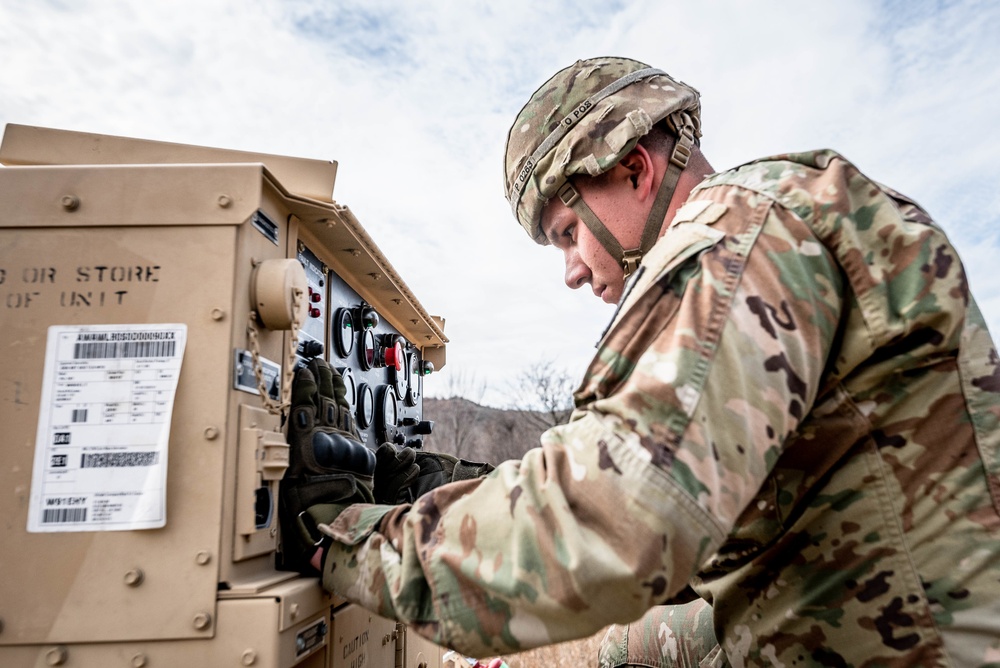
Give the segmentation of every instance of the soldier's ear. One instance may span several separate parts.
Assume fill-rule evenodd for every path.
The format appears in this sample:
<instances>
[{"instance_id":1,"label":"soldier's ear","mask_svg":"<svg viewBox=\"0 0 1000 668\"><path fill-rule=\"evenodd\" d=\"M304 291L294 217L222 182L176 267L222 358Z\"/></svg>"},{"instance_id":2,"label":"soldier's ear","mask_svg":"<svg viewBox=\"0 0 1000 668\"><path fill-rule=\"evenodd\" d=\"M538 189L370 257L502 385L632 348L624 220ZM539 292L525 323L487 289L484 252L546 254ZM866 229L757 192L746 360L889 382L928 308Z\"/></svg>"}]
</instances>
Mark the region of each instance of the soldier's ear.
<instances>
[{"instance_id":1,"label":"soldier's ear","mask_svg":"<svg viewBox=\"0 0 1000 668\"><path fill-rule=\"evenodd\" d=\"M637 145L615 166L621 168L619 177L627 179L638 197L642 199L655 195L654 184L655 171L654 164L651 154L641 145Z\"/></svg>"}]
</instances>

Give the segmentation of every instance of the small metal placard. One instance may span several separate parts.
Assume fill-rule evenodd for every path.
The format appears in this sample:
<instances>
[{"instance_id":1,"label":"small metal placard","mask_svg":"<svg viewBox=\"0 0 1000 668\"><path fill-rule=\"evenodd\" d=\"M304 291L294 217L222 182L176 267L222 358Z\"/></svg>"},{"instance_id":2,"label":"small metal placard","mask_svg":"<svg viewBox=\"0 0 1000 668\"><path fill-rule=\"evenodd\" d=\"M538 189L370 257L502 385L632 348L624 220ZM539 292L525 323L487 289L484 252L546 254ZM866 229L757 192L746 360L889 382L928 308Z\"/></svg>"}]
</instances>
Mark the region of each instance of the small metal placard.
<instances>
[{"instance_id":1,"label":"small metal placard","mask_svg":"<svg viewBox=\"0 0 1000 668\"><path fill-rule=\"evenodd\" d=\"M253 360L250 352L242 349L234 349L234 389L258 395L257 383L253 368ZM280 366L276 363L263 357L259 357L263 377L268 394L273 400L278 400L280 396Z\"/></svg>"}]
</instances>

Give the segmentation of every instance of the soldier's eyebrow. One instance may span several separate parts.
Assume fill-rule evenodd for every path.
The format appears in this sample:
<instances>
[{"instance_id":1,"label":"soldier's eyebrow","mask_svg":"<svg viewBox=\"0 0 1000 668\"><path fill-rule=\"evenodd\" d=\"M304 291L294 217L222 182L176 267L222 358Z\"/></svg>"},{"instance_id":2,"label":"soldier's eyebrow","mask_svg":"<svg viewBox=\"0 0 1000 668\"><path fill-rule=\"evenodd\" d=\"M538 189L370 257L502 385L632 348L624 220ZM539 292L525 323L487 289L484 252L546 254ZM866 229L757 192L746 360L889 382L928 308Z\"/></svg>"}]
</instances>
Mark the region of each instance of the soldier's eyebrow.
<instances>
[{"instance_id":1,"label":"soldier's eyebrow","mask_svg":"<svg viewBox=\"0 0 1000 668\"><path fill-rule=\"evenodd\" d=\"M557 244L558 235L555 234L553 229L550 227L548 231L546 232L546 236L548 240L551 245L556 246Z\"/></svg>"},{"instance_id":2,"label":"soldier's eyebrow","mask_svg":"<svg viewBox=\"0 0 1000 668\"><path fill-rule=\"evenodd\" d=\"M551 245L556 246L557 244L558 234L555 233L555 225L549 225L546 230L543 220L540 224L547 239Z\"/></svg>"}]
</instances>

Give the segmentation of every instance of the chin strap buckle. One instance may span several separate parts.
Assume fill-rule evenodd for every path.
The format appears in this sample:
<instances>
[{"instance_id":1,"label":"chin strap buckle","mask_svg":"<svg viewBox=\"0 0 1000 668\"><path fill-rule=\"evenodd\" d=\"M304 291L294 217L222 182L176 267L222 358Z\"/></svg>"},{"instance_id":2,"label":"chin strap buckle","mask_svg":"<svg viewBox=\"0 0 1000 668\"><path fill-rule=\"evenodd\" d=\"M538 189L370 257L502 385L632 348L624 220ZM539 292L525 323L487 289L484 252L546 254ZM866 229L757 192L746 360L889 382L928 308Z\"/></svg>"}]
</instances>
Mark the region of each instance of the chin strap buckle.
<instances>
[{"instance_id":1,"label":"chin strap buckle","mask_svg":"<svg viewBox=\"0 0 1000 668\"><path fill-rule=\"evenodd\" d=\"M643 252L641 248L637 248L632 250L624 251L622 257L621 263L624 273L624 279L627 281L630 275L634 273L638 268L642 258Z\"/></svg>"}]
</instances>

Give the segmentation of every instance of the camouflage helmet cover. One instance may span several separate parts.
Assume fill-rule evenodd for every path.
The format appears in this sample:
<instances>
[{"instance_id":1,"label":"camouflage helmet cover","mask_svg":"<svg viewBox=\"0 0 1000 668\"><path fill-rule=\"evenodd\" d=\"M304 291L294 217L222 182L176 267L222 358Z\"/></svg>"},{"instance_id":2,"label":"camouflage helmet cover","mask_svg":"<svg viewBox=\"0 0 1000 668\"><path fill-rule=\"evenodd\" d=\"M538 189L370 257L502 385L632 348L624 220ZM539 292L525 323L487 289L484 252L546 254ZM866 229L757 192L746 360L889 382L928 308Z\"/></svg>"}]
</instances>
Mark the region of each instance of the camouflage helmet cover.
<instances>
[{"instance_id":1,"label":"camouflage helmet cover","mask_svg":"<svg viewBox=\"0 0 1000 668\"><path fill-rule=\"evenodd\" d=\"M675 115L687 111L697 139L700 135L700 108L698 91L660 71L634 60L614 57L605 57L579 61L555 74L534 93L520 112L509 130L505 158L505 194L519 223L538 244L548 243L540 229L541 212L546 203L570 177L580 174L596 176L607 171L620 161L655 124L666 118L674 133L681 125Z\"/></svg>"}]
</instances>

